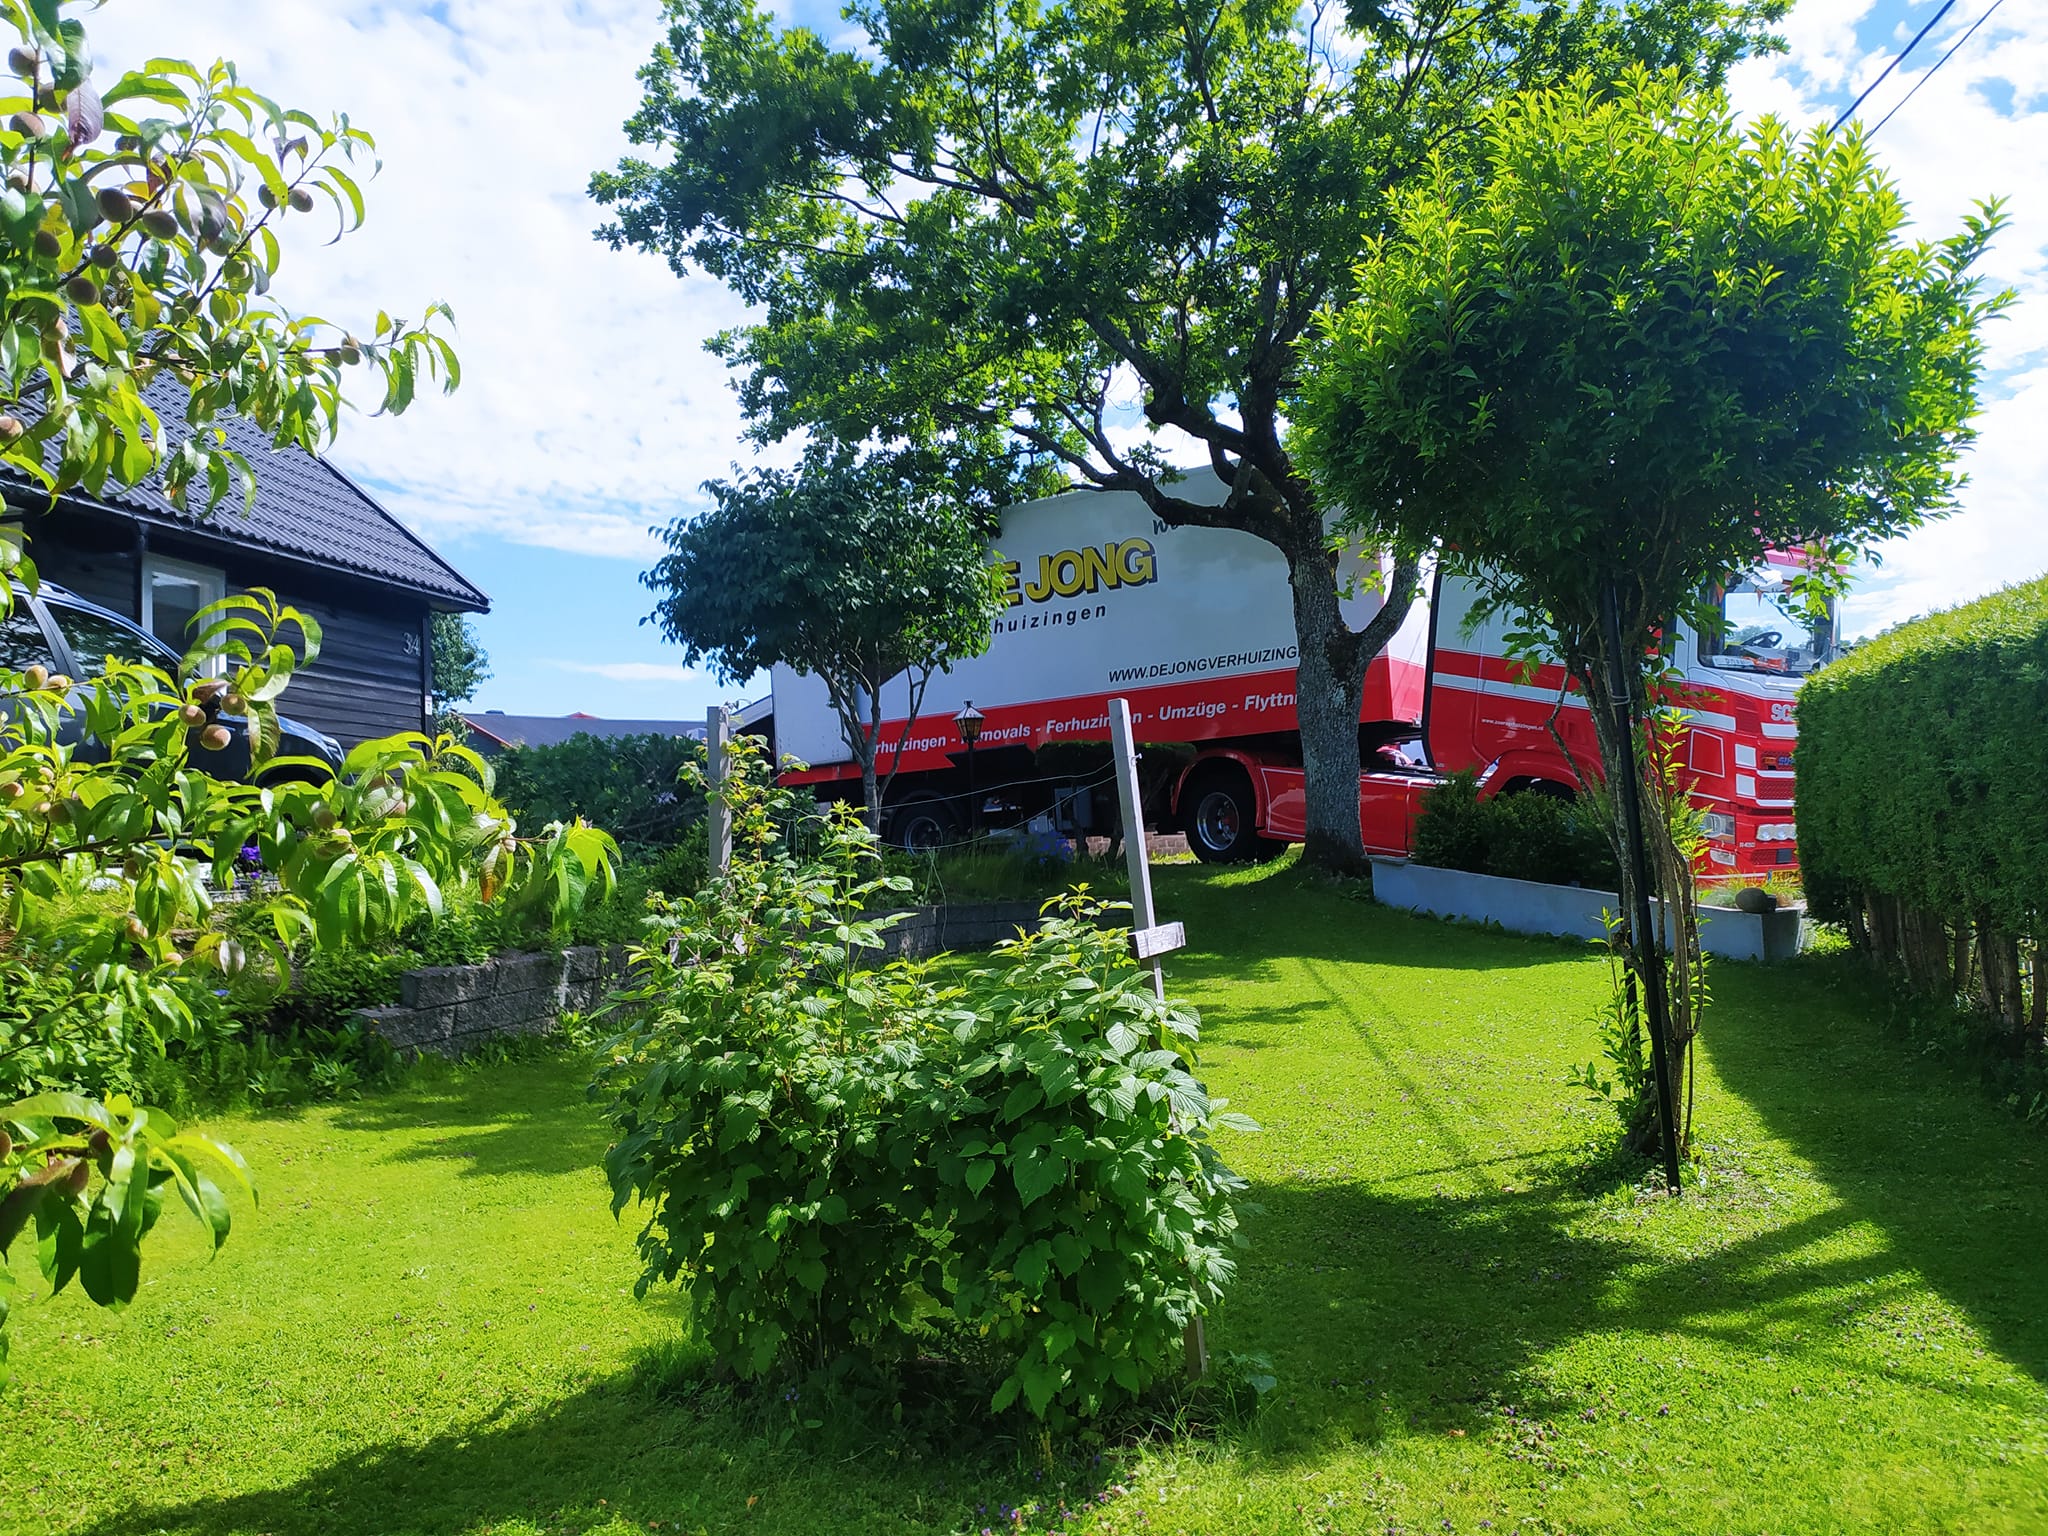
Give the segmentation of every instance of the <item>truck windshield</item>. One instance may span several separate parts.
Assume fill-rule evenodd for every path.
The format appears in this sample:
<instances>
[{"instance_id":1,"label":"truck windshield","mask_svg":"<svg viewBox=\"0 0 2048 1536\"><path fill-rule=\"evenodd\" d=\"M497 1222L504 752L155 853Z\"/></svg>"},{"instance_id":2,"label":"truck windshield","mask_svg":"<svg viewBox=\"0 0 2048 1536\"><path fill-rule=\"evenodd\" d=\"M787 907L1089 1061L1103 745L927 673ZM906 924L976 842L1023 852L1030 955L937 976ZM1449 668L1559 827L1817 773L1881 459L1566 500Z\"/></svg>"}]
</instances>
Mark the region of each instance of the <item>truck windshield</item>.
<instances>
[{"instance_id":1,"label":"truck windshield","mask_svg":"<svg viewBox=\"0 0 2048 1536\"><path fill-rule=\"evenodd\" d=\"M1767 567L1747 573L1731 582L1720 595L1718 631L1701 636L1702 660L1715 668L1803 676L1825 664L1834 654L1835 610L1831 600L1819 616L1808 615L1802 599L1790 589L1782 574Z\"/></svg>"}]
</instances>

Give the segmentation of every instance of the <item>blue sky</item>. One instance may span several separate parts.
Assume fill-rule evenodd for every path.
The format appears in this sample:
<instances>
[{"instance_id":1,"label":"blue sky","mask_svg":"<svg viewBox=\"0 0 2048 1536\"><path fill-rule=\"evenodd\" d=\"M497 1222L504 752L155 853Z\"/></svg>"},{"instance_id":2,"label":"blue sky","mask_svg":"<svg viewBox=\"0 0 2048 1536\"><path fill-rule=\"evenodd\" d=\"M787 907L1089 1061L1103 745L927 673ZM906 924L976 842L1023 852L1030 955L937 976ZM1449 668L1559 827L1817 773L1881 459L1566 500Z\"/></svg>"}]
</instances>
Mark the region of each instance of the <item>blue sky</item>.
<instances>
[{"instance_id":1,"label":"blue sky","mask_svg":"<svg viewBox=\"0 0 2048 1536\"><path fill-rule=\"evenodd\" d=\"M681 718L745 693L692 670L640 620L651 604L637 577L658 550L647 528L703 506L700 484L747 455L725 373L701 343L742 313L718 285L598 246L585 181L626 149L619 125L638 98L632 76L661 33L657 0L265 0L116 0L89 21L104 72L156 53L235 58L246 81L294 106L343 110L377 134L385 169L371 186L367 228L330 248L320 227L291 242L278 288L299 308L341 319L444 300L455 306L467 380L455 398L426 400L400 420L350 420L334 457L492 596L495 610L478 623L495 674L476 704L519 712ZM1963 512L1891 549L1849 603L1851 629L1865 630L2048 570L2048 523L2037 502L2048 464L2048 18L2039 6L2004 5L1874 141L1929 234L1948 231L1974 198L2010 194L2016 223L1993 254L1992 272L2022 299L1993 337L1991 386ZM1939 6L1939 0L1803 0L1788 19L1789 55L1742 65L1732 85L1738 106L1806 123L1838 113ZM1990 1L1959 0L1914 56L1877 90L1863 114L1872 123L1910 89ZM795 14L829 32L837 8L807 4Z\"/></svg>"}]
</instances>

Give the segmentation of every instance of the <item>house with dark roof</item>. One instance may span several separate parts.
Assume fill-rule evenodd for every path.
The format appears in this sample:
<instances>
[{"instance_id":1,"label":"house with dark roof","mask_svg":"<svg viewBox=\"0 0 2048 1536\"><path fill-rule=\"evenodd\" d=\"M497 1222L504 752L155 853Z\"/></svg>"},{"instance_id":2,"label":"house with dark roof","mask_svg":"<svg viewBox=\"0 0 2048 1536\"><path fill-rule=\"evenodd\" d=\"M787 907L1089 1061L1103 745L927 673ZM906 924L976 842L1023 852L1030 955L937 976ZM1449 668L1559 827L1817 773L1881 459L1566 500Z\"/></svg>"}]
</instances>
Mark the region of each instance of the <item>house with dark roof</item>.
<instances>
[{"instance_id":1,"label":"house with dark roof","mask_svg":"<svg viewBox=\"0 0 2048 1536\"><path fill-rule=\"evenodd\" d=\"M502 711L465 712L462 717L472 733L469 745L488 756L513 746L535 747L561 745L579 734L603 738L649 735L673 736L702 740L706 733L705 722L638 719L607 719L580 712L564 716L509 715Z\"/></svg>"},{"instance_id":2,"label":"house with dark roof","mask_svg":"<svg viewBox=\"0 0 2048 1536\"><path fill-rule=\"evenodd\" d=\"M178 511L155 485L109 489L102 497L71 491L50 508L39 491L23 482L7 486L5 519L22 525L41 577L139 622L179 652L187 648L187 622L203 607L232 591L266 587L319 622L323 635L315 664L296 675L282 704L285 712L348 743L426 726L431 716L431 615L435 612L482 613L489 598L324 458L295 449L279 450L248 424L232 420L225 426L231 445L246 456L257 478L257 498L247 510L234 494L209 513Z\"/></svg>"}]
</instances>

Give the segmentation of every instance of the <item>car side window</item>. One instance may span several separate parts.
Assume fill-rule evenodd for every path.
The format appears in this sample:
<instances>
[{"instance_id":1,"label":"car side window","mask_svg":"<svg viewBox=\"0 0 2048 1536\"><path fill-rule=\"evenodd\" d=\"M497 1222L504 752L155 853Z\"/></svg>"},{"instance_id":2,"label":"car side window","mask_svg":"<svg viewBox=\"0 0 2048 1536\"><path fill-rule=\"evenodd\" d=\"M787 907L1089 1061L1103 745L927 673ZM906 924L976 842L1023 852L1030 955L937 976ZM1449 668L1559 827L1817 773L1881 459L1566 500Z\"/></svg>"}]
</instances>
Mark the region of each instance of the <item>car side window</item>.
<instances>
[{"instance_id":1,"label":"car side window","mask_svg":"<svg viewBox=\"0 0 2048 1536\"><path fill-rule=\"evenodd\" d=\"M175 660L163 646L139 628L108 616L52 602L49 611L70 647L78 666L90 674L109 656L124 662L175 667Z\"/></svg>"},{"instance_id":2,"label":"car side window","mask_svg":"<svg viewBox=\"0 0 2048 1536\"><path fill-rule=\"evenodd\" d=\"M17 593L10 611L0 619L0 670L21 671L35 664L54 671L55 661L49 644L29 602Z\"/></svg>"}]
</instances>

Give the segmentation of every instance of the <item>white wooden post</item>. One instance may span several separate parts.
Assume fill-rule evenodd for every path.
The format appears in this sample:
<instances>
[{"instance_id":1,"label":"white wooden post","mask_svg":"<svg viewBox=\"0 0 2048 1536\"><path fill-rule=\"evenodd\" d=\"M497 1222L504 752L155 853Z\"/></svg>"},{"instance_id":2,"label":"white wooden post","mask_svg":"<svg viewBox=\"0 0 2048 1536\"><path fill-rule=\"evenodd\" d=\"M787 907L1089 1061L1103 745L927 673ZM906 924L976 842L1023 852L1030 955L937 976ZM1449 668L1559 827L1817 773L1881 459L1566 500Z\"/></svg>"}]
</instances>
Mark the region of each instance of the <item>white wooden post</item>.
<instances>
[{"instance_id":1,"label":"white wooden post","mask_svg":"<svg viewBox=\"0 0 2048 1536\"><path fill-rule=\"evenodd\" d=\"M726 709L715 705L707 711L706 735L708 795L707 816L710 873L715 877L728 872L732 855L732 814L723 796L729 767L729 723Z\"/></svg>"},{"instance_id":2,"label":"white wooden post","mask_svg":"<svg viewBox=\"0 0 2048 1536\"><path fill-rule=\"evenodd\" d=\"M1185 943L1179 923L1162 928L1157 922L1149 870L1148 844L1129 701L1120 697L1108 700L1111 735L1131 891L1133 956L1151 968L1155 996L1165 1000L1162 954ZM1191 1379L1204 1375L1208 1366L1204 1320L1198 1315L1189 1321L1184 1337L1185 1365Z\"/></svg>"},{"instance_id":3,"label":"white wooden post","mask_svg":"<svg viewBox=\"0 0 2048 1536\"><path fill-rule=\"evenodd\" d=\"M1147 840L1132 723L1127 699L1112 698L1108 704L1117 783L1131 891L1133 931L1140 932L1154 928L1156 919L1149 869ZM1152 972L1155 995L1164 1001L1165 993L1162 962L1155 955L1147 961Z\"/></svg>"}]
</instances>

